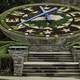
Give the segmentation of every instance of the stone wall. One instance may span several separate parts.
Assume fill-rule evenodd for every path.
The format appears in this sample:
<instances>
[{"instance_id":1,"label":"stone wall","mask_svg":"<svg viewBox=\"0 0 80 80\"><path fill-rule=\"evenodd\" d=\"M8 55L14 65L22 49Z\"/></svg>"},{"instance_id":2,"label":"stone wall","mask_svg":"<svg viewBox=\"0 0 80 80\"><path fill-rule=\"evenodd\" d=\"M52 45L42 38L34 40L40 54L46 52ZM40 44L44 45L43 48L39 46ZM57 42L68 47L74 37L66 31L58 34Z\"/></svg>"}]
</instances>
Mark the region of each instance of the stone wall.
<instances>
[{"instance_id":1,"label":"stone wall","mask_svg":"<svg viewBox=\"0 0 80 80\"><path fill-rule=\"evenodd\" d=\"M26 57L27 60L28 48L27 46L10 46L8 52L9 50L9 54L12 56L14 63L14 75L17 76L22 76L23 64L25 60L24 58Z\"/></svg>"},{"instance_id":2,"label":"stone wall","mask_svg":"<svg viewBox=\"0 0 80 80\"><path fill-rule=\"evenodd\" d=\"M71 50L74 57L74 61L76 62L80 62L80 46L73 46Z\"/></svg>"},{"instance_id":3,"label":"stone wall","mask_svg":"<svg viewBox=\"0 0 80 80\"><path fill-rule=\"evenodd\" d=\"M17 76L22 76L23 67L23 63L28 61L29 51L34 52L40 52L38 51L43 52L53 52L57 51L55 52L66 51L64 52L69 51L69 49L64 48L63 46L57 45L33 45L31 46L24 46L26 47L22 46L10 46L9 49L10 50L8 50L14 61L14 75ZM71 53L73 57L75 63L76 62L80 62L80 47L78 46L73 46L70 50L72 53Z\"/></svg>"}]
</instances>

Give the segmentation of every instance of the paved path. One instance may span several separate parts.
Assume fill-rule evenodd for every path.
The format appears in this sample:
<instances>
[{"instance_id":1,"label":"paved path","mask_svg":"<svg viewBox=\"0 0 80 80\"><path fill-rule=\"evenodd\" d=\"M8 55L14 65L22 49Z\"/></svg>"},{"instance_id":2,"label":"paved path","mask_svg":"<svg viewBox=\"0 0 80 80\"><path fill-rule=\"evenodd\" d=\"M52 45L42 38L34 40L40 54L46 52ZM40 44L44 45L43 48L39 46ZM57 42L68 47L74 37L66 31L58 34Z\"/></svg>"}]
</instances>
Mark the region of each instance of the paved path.
<instances>
[{"instance_id":1,"label":"paved path","mask_svg":"<svg viewBox=\"0 0 80 80\"><path fill-rule=\"evenodd\" d=\"M0 80L4 79L13 80L80 80L80 78L75 78L67 77L69 78L59 77L13 77L9 76L5 77L6 76L0 76Z\"/></svg>"}]
</instances>

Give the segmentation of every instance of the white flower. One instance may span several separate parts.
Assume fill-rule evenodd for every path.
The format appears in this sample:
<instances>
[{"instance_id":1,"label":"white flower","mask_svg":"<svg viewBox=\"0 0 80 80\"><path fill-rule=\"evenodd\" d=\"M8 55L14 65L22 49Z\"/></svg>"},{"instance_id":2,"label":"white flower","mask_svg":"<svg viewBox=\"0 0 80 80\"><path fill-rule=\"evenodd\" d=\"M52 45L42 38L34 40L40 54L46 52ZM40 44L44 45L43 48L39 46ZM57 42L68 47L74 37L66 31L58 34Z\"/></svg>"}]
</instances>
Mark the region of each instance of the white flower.
<instances>
[{"instance_id":1,"label":"white flower","mask_svg":"<svg viewBox=\"0 0 80 80\"><path fill-rule=\"evenodd\" d=\"M48 27L43 28L46 29L52 30L52 28Z\"/></svg>"},{"instance_id":2,"label":"white flower","mask_svg":"<svg viewBox=\"0 0 80 80\"><path fill-rule=\"evenodd\" d=\"M71 23L69 22L64 24L63 25L63 26L67 26Z\"/></svg>"},{"instance_id":3,"label":"white flower","mask_svg":"<svg viewBox=\"0 0 80 80\"><path fill-rule=\"evenodd\" d=\"M38 11L34 11L36 12L32 12L34 13L38 13Z\"/></svg>"},{"instance_id":4,"label":"white flower","mask_svg":"<svg viewBox=\"0 0 80 80\"><path fill-rule=\"evenodd\" d=\"M6 22L9 22L9 18L8 19L7 17Z\"/></svg>"},{"instance_id":5,"label":"white flower","mask_svg":"<svg viewBox=\"0 0 80 80\"><path fill-rule=\"evenodd\" d=\"M71 30L69 29L64 29L61 31L68 32Z\"/></svg>"},{"instance_id":6,"label":"white flower","mask_svg":"<svg viewBox=\"0 0 80 80\"><path fill-rule=\"evenodd\" d=\"M10 27L8 30L12 30Z\"/></svg>"},{"instance_id":7,"label":"white flower","mask_svg":"<svg viewBox=\"0 0 80 80\"><path fill-rule=\"evenodd\" d=\"M40 27L36 26L32 26L37 29Z\"/></svg>"},{"instance_id":8,"label":"white flower","mask_svg":"<svg viewBox=\"0 0 80 80\"><path fill-rule=\"evenodd\" d=\"M70 22L74 19L70 19L67 21L71 21Z\"/></svg>"},{"instance_id":9,"label":"white flower","mask_svg":"<svg viewBox=\"0 0 80 80\"><path fill-rule=\"evenodd\" d=\"M75 20L76 22L80 21L80 18L75 18Z\"/></svg>"},{"instance_id":10,"label":"white flower","mask_svg":"<svg viewBox=\"0 0 80 80\"><path fill-rule=\"evenodd\" d=\"M80 26L78 25L73 24L73 25L70 26L75 27L79 29L80 29Z\"/></svg>"},{"instance_id":11,"label":"white flower","mask_svg":"<svg viewBox=\"0 0 80 80\"><path fill-rule=\"evenodd\" d=\"M46 35L46 39L48 39L50 36L51 35Z\"/></svg>"},{"instance_id":12,"label":"white flower","mask_svg":"<svg viewBox=\"0 0 80 80\"><path fill-rule=\"evenodd\" d=\"M19 18L16 18L15 21L18 22L19 22Z\"/></svg>"},{"instance_id":13,"label":"white flower","mask_svg":"<svg viewBox=\"0 0 80 80\"><path fill-rule=\"evenodd\" d=\"M28 14L24 14L26 15L23 15L23 17L28 17Z\"/></svg>"},{"instance_id":14,"label":"white flower","mask_svg":"<svg viewBox=\"0 0 80 80\"><path fill-rule=\"evenodd\" d=\"M66 12L70 10L69 8L65 9L64 8L63 12Z\"/></svg>"},{"instance_id":15,"label":"white flower","mask_svg":"<svg viewBox=\"0 0 80 80\"><path fill-rule=\"evenodd\" d=\"M65 15L68 17L70 17L70 15L68 14Z\"/></svg>"},{"instance_id":16,"label":"white flower","mask_svg":"<svg viewBox=\"0 0 80 80\"><path fill-rule=\"evenodd\" d=\"M44 7L44 9L49 9L49 7Z\"/></svg>"},{"instance_id":17,"label":"white flower","mask_svg":"<svg viewBox=\"0 0 80 80\"><path fill-rule=\"evenodd\" d=\"M25 35L30 35L27 33L25 33Z\"/></svg>"},{"instance_id":18,"label":"white flower","mask_svg":"<svg viewBox=\"0 0 80 80\"><path fill-rule=\"evenodd\" d=\"M58 9L58 11L63 12L62 10L66 7L60 7L62 8Z\"/></svg>"},{"instance_id":19,"label":"white flower","mask_svg":"<svg viewBox=\"0 0 80 80\"><path fill-rule=\"evenodd\" d=\"M63 28L65 26L57 26L57 28Z\"/></svg>"},{"instance_id":20,"label":"white flower","mask_svg":"<svg viewBox=\"0 0 80 80\"><path fill-rule=\"evenodd\" d=\"M56 21L63 19L63 17L59 15L51 15L51 18Z\"/></svg>"},{"instance_id":21,"label":"white flower","mask_svg":"<svg viewBox=\"0 0 80 80\"><path fill-rule=\"evenodd\" d=\"M26 32L31 33L33 32L33 29L29 29L31 30L27 30Z\"/></svg>"},{"instance_id":22,"label":"white flower","mask_svg":"<svg viewBox=\"0 0 80 80\"><path fill-rule=\"evenodd\" d=\"M51 34L51 31L47 30L43 32L46 34Z\"/></svg>"},{"instance_id":23,"label":"white flower","mask_svg":"<svg viewBox=\"0 0 80 80\"><path fill-rule=\"evenodd\" d=\"M24 24L27 26L29 26L29 24Z\"/></svg>"},{"instance_id":24,"label":"white flower","mask_svg":"<svg viewBox=\"0 0 80 80\"><path fill-rule=\"evenodd\" d=\"M21 22L24 23L26 21L23 19L21 19Z\"/></svg>"},{"instance_id":25,"label":"white flower","mask_svg":"<svg viewBox=\"0 0 80 80\"><path fill-rule=\"evenodd\" d=\"M18 29L22 28L22 26L18 26Z\"/></svg>"},{"instance_id":26,"label":"white flower","mask_svg":"<svg viewBox=\"0 0 80 80\"><path fill-rule=\"evenodd\" d=\"M32 11L34 10L30 8L26 8L28 9L27 10Z\"/></svg>"}]
</instances>

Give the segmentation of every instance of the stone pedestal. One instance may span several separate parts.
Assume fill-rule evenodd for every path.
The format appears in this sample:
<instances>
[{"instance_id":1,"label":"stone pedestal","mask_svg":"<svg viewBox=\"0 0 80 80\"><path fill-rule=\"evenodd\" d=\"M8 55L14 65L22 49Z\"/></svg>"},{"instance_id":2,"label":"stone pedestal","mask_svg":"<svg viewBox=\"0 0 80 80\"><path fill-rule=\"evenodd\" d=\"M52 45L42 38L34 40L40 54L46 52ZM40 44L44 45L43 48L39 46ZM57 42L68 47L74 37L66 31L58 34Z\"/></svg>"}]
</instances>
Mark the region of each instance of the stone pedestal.
<instances>
[{"instance_id":1,"label":"stone pedestal","mask_svg":"<svg viewBox=\"0 0 80 80\"><path fill-rule=\"evenodd\" d=\"M80 59L80 46L73 46L72 48L72 52L74 59L74 61L78 61L79 63Z\"/></svg>"},{"instance_id":2,"label":"stone pedestal","mask_svg":"<svg viewBox=\"0 0 80 80\"><path fill-rule=\"evenodd\" d=\"M28 47L26 46L10 46L8 52L9 50L9 54L12 56L14 63L14 75L17 76L22 76L23 66L23 64L26 58L27 61L28 51ZM26 57L25 59L23 58Z\"/></svg>"}]
</instances>

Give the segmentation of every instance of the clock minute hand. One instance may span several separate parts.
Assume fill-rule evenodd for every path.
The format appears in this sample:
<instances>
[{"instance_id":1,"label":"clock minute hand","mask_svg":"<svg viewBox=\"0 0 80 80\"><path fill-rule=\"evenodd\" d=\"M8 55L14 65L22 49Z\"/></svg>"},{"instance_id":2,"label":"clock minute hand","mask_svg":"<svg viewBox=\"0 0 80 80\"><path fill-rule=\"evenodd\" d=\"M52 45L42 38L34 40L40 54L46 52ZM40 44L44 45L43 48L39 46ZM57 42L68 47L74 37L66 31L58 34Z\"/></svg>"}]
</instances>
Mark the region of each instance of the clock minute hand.
<instances>
[{"instance_id":1,"label":"clock minute hand","mask_svg":"<svg viewBox=\"0 0 80 80\"><path fill-rule=\"evenodd\" d=\"M49 14L47 13L45 14L44 14L48 21L50 22L51 18ZM43 13L46 12L42 6L40 6L40 10L41 9Z\"/></svg>"},{"instance_id":2,"label":"clock minute hand","mask_svg":"<svg viewBox=\"0 0 80 80\"><path fill-rule=\"evenodd\" d=\"M24 24L23 23L31 21L36 18L44 15L53 11L57 11L58 8L56 7L54 8L53 8L43 13L37 15L31 18L29 18L29 19L22 22L16 25Z\"/></svg>"}]
</instances>

